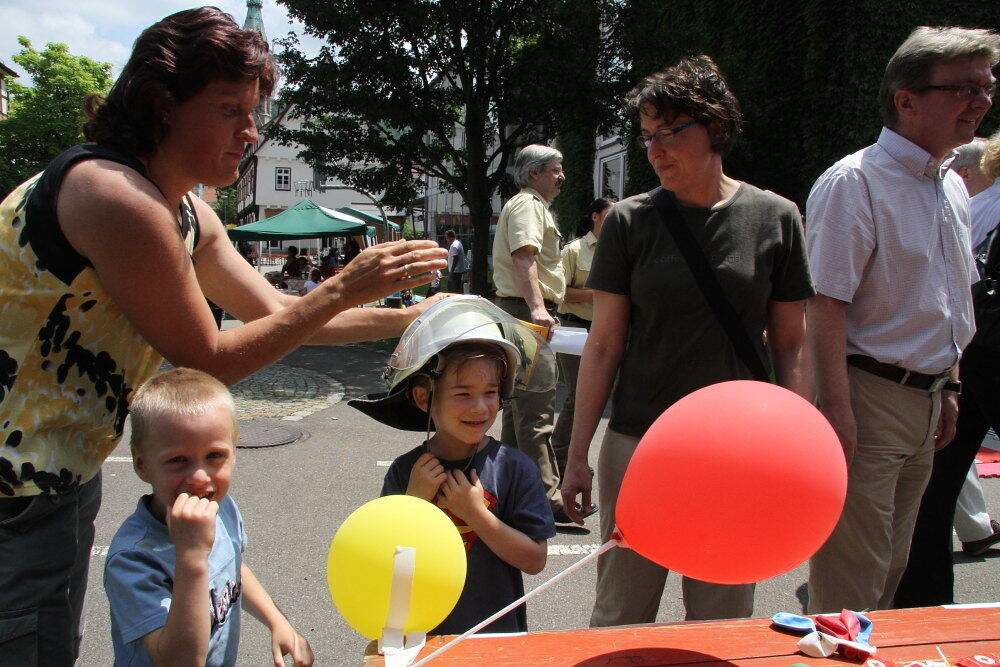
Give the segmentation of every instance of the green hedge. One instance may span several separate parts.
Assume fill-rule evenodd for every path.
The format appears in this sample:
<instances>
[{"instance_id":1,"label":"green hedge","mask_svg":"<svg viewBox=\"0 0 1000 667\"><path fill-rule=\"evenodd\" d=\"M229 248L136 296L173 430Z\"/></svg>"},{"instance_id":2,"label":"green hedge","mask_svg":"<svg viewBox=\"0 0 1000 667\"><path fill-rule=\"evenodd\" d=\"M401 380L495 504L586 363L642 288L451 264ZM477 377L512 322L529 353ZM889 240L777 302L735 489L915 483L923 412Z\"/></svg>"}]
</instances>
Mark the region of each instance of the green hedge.
<instances>
[{"instance_id":1,"label":"green hedge","mask_svg":"<svg viewBox=\"0 0 1000 667\"><path fill-rule=\"evenodd\" d=\"M716 60L742 104L746 121L745 132L726 162L727 174L779 193L803 205L813 182L831 163L875 141L881 126L877 95L887 61L913 28L922 25L950 25L996 28L998 15L995 3L945 3L916 0L894 3L854 0L840 2L759 0L710 3L664 3L660 0L633 0L624 11L620 33L624 51L630 55L632 83L677 61L681 56L706 53ZM653 187L655 180L642 152L630 151L627 196ZM978 132L984 137L1000 126L1000 112L993 110Z\"/></svg>"}]
</instances>

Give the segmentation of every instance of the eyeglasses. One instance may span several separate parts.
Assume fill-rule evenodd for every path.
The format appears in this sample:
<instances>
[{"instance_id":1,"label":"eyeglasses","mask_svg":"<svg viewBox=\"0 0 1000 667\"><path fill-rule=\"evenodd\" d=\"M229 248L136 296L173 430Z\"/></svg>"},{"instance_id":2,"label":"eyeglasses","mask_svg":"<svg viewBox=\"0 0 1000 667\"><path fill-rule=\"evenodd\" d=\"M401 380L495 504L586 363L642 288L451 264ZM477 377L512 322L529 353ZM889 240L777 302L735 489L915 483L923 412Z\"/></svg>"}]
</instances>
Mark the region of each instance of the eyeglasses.
<instances>
[{"instance_id":1,"label":"eyeglasses","mask_svg":"<svg viewBox=\"0 0 1000 667\"><path fill-rule=\"evenodd\" d=\"M931 90L952 91L959 100L968 100L980 94L984 94L988 98L992 99L994 95L996 87L996 83L992 82L982 86L966 85L928 85L923 87L921 91Z\"/></svg>"},{"instance_id":2,"label":"eyeglasses","mask_svg":"<svg viewBox=\"0 0 1000 667\"><path fill-rule=\"evenodd\" d=\"M672 128L665 128L648 135L643 134L637 137L638 144L644 149L648 149L652 142L655 141L663 146L672 136L697 123L697 120L692 120Z\"/></svg>"}]
</instances>

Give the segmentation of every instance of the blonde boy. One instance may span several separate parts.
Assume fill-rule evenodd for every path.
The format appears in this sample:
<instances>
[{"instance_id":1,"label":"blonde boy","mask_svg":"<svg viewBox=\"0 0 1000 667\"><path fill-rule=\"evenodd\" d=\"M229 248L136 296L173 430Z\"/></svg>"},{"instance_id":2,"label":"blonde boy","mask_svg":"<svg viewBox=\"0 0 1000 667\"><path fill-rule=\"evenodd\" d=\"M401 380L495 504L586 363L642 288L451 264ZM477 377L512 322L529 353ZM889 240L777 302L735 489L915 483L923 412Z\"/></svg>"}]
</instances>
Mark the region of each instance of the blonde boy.
<instances>
[{"instance_id":1,"label":"blonde boy","mask_svg":"<svg viewBox=\"0 0 1000 667\"><path fill-rule=\"evenodd\" d=\"M141 497L135 512L123 523L110 544L103 582L109 599L116 664L139 665L178 664L235 665L238 647L241 605L271 629L273 664L284 665L282 656L290 653L295 665L312 665L310 644L294 630L241 558L247 540L239 510L227 493L235 461L237 433L233 400L225 386L211 376L196 370L180 368L153 377L136 392L131 403L133 463L137 475L152 487L152 494Z\"/></svg>"}]
</instances>

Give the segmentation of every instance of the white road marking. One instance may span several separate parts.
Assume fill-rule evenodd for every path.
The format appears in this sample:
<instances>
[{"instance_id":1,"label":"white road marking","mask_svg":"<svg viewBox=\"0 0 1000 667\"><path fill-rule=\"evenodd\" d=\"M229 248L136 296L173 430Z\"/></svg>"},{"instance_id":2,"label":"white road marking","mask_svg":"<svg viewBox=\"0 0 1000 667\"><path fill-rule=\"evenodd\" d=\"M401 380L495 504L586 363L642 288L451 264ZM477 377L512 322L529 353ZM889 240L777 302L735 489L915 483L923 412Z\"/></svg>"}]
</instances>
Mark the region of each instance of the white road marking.
<instances>
[{"instance_id":1,"label":"white road marking","mask_svg":"<svg viewBox=\"0 0 1000 667\"><path fill-rule=\"evenodd\" d=\"M593 552L600 548L601 544L549 544L547 550L548 556L586 555Z\"/></svg>"},{"instance_id":2,"label":"white road marking","mask_svg":"<svg viewBox=\"0 0 1000 667\"><path fill-rule=\"evenodd\" d=\"M133 458L129 456L111 456L106 458L106 461L111 462L126 462L130 463L133 462Z\"/></svg>"},{"instance_id":3,"label":"white road marking","mask_svg":"<svg viewBox=\"0 0 1000 667\"><path fill-rule=\"evenodd\" d=\"M109 546L98 546L96 545L92 547L92 556L106 557L108 553Z\"/></svg>"},{"instance_id":4,"label":"white road marking","mask_svg":"<svg viewBox=\"0 0 1000 667\"><path fill-rule=\"evenodd\" d=\"M392 462L393 461L377 461L376 464L377 467L390 467Z\"/></svg>"}]
</instances>

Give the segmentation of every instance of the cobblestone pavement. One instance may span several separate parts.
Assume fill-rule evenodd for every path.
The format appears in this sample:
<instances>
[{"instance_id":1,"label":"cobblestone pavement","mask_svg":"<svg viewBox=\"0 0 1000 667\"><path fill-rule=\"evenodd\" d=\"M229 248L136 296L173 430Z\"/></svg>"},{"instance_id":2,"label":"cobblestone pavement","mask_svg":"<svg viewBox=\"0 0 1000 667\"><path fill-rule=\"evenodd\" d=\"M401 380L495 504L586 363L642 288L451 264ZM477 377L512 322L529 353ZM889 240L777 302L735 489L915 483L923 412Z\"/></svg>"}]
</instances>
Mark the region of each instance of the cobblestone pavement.
<instances>
[{"instance_id":1,"label":"cobblestone pavement","mask_svg":"<svg viewBox=\"0 0 1000 667\"><path fill-rule=\"evenodd\" d=\"M337 380L323 373L278 362L258 371L230 387L236 405L237 419L274 418L289 421L296 421L340 402L345 394L344 386ZM160 370L168 370L171 366L164 362Z\"/></svg>"},{"instance_id":2,"label":"cobblestone pavement","mask_svg":"<svg viewBox=\"0 0 1000 667\"><path fill-rule=\"evenodd\" d=\"M306 369L275 363L253 374L231 387L236 405L238 419L259 418L263 417L278 418L288 421L296 421L339 402L344 398L344 387L339 381L327 375Z\"/></svg>"}]
</instances>

